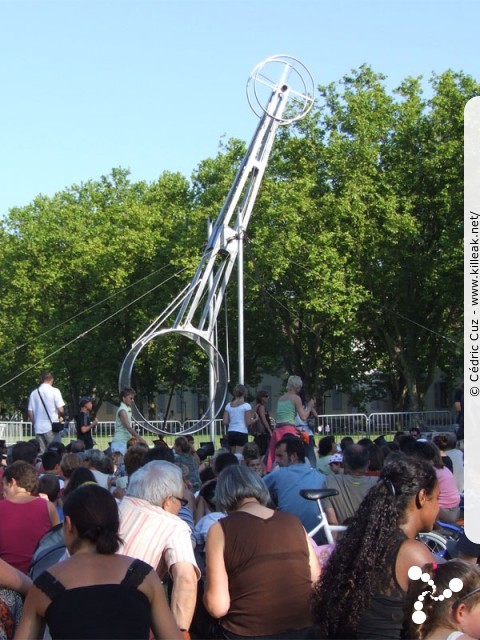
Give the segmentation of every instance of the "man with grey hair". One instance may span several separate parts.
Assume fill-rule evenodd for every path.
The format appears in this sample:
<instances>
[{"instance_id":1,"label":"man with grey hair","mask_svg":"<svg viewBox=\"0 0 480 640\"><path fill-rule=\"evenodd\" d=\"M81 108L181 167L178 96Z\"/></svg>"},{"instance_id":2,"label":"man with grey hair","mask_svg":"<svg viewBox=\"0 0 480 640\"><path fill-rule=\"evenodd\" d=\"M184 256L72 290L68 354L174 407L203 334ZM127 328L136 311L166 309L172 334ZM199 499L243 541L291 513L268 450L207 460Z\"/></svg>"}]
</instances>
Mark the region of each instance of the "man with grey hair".
<instances>
[{"instance_id":1,"label":"man with grey hair","mask_svg":"<svg viewBox=\"0 0 480 640\"><path fill-rule=\"evenodd\" d=\"M137 470L130 478L126 496L122 500L119 507L120 519L120 536L123 541L120 553L143 560L155 568L161 578L168 572L173 581L173 587L170 605L177 624L182 631L187 633L193 617L196 602L197 582L200 572L196 563L192 546L190 529L178 516L181 506L185 505L182 472L176 465L166 461L154 460Z\"/></svg>"},{"instance_id":2,"label":"man with grey hair","mask_svg":"<svg viewBox=\"0 0 480 640\"><path fill-rule=\"evenodd\" d=\"M104 472L105 454L100 449L91 449L84 452L83 457L85 464L85 466L91 470L98 484L104 488L109 490L109 475Z\"/></svg>"}]
</instances>

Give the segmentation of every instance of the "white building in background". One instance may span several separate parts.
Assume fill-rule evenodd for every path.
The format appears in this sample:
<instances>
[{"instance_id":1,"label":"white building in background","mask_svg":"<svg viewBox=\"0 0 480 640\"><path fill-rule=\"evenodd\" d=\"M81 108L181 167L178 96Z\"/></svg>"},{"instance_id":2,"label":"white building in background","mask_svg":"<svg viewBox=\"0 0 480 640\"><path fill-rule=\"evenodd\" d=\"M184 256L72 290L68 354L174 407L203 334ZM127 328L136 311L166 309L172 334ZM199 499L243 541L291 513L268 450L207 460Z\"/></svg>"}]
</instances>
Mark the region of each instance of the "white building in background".
<instances>
[{"instance_id":1,"label":"white building in background","mask_svg":"<svg viewBox=\"0 0 480 640\"><path fill-rule=\"evenodd\" d=\"M150 410L152 420L174 420L182 423L188 420L196 420L203 414L208 403L207 396L192 392L177 393L172 398L167 415L168 399L167 394L159 394L156 399L155 404ZM393 411L392 404L389 398L375 400L367 403L364 411L353 405L349 395L338 390L332 389L324 393L322 398L317 398L317 410L319 414L327 415L365 413L367 414ZM443 374L439 371L434 382L426 394L424 406L424 411L431 411L452 410L453 400L449 395L447 386ZM266 374L256 387L247 385L249 393L248 400L254 402L257 390L264 389L269 393L269 399L267 407L272 418L276 417L277 400L284 392L284 379ZM110 403L103 403L97 416L100 421L114 421L117 407ZM148 418L148 408L144 407L144 415ZM227 395L227 402L232 398Z\"/></svg>"}]
</instances>

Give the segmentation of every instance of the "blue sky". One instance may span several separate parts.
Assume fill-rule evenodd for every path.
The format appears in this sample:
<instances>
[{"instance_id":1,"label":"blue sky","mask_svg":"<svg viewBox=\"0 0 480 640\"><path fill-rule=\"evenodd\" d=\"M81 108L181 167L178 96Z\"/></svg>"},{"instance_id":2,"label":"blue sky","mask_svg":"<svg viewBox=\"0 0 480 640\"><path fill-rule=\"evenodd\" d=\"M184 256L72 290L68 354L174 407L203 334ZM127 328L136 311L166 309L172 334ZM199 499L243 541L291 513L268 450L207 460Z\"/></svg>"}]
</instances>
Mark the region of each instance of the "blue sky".
<instances>
[{"instance_id":1,"label":"blue sky","mask_svg":"<svg viewBox=\"0 0 480 640\"><path fill-rule=\"evenodd\" d=\"M0 0L0 64L2 85L0 179L0 217L12 207L28 205L39 192L51 196L69 186L108 174L114 166L130 168L133 180L153 181L164 171L179 171L188 178L201 160L216 155L220 138L239 137L249 142L257 122L245 99L245 84L255 65L273 54L288 54L298 58L310 69L317 85L331 83L365 62L386 75L392 89L407 75L430 77L432 71L462 70L478 78L478 25L480 21L480 3L473 0L295 0L43 0Z\"/></svg>"}]
</instances>

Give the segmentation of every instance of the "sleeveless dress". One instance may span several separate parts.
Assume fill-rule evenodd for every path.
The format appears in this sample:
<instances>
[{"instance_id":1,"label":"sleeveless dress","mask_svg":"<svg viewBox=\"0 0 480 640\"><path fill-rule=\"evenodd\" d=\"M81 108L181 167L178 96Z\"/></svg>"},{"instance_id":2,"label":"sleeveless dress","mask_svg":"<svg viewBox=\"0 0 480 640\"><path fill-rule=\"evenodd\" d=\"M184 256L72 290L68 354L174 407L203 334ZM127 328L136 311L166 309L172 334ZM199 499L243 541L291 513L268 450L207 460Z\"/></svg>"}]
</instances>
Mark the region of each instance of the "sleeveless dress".
<instances>
[{"instance_id":1,"label":"sleeveless dress","mask_svg":"<svg viewBox=\"0 0 480 640\"><path fill-rule=\"evenodd\" d=\"M103 584L70 588L68 589L46 570L33 583L52 600L45 612L45 619L50 631L52 640L91 640L101 638L107 640L129 640L148 639L150 626L150 604L147 597L137 588L152 570L151 566L140 560L134 560L129 567L123 580L118 584Z\"/></svg>"}]
</instances>

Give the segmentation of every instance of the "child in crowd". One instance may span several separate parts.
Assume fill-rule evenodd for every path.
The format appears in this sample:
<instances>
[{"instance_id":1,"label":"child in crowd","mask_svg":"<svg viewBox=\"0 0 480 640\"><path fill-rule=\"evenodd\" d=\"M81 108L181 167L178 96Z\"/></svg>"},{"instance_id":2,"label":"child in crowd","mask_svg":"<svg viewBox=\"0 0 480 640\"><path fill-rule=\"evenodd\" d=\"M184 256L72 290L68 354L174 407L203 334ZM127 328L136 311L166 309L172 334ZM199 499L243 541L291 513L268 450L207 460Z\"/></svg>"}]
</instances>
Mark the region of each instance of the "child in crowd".
<instances>
[{"instance_id":1,"label":"child in crowd","mask_svg":"<svg viewBox=\"0 0 480 640\"><path fill-rule=\"evenodd\" d=\"M426 564L422 568L412 567L409 573L410 581L407 605L405 609L406 619L410 625L410 637L420 640L472 640L480 638L480 569L461 560L453 560L443 564ZM428 574L430 578L427 582L421 578L422 574Z\"/></svg>"}]
</instances>

